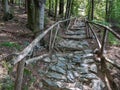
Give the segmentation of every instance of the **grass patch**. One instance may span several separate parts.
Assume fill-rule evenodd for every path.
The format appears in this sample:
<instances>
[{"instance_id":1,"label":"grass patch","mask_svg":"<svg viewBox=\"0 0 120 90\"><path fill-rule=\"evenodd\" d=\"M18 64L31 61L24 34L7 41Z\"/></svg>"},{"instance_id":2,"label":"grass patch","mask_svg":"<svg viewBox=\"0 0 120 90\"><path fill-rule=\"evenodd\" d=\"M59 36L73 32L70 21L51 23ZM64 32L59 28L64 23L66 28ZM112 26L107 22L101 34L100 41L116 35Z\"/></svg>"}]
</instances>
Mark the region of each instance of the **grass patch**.
<instances>
[{"instance_id":1,"label":"grass patch","mask_svg":"<svg viewBox=\"0 0 120 90\"><path fill-rule=\"evenodd\" d=\"M5 46L3 47L15 48L19 50L21 49L21 47L18 43L12 42L4 42L0 44L1 47Z\"/></svg>"}]
</instances>

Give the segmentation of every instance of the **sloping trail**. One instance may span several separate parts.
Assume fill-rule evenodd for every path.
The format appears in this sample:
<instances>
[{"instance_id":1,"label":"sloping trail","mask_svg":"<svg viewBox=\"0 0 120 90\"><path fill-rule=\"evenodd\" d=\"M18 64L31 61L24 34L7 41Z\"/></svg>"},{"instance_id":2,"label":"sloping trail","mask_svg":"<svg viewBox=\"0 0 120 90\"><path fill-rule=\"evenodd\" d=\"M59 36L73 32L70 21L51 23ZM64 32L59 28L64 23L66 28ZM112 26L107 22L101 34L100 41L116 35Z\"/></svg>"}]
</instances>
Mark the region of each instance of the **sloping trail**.
<instances>
[{"instance_id":1,"label":"sloping trail","mask_svg":"<svg viewBox=\"0 0 120 90\"><path fill-rule=\"evenodd\" d=\"M105 84L103 80L102 81L98 74L98 68L96 62L95 62L92 49L90 47L89 43L85 40L86 34L85 28L86 30L85 23L81 20L76 20L69 30L65 31L65 35L60 36L62 37L55 45L55 47L63 52L64 53L57 52L53 54L49 57L44 58L43 60L47 66L45 70L39 70L40 76L42 77L42 81L43 87L45 90L104 90L105 86Z\"/></svg>"}]
</instances>

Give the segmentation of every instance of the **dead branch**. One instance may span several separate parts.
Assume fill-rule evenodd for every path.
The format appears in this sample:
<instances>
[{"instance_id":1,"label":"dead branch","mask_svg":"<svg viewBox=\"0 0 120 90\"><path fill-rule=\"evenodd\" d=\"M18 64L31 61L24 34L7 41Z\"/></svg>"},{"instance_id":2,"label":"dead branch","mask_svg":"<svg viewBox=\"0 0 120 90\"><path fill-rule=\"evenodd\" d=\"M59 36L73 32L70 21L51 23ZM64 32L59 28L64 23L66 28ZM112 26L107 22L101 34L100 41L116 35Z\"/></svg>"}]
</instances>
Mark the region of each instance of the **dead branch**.
<instances>
[{"instance_id":1,"label":"dead branch","mask_svg":"<svg viewBox=\"0 0 120 90\"><path fill-rule=\"evenodd\" d=\"M31 64L29 63L35 62L44 58L50 55L48 54L43 54L43 55L29 59L26 61L25 60L26 65Z\"/></svg>"}]
</instances>

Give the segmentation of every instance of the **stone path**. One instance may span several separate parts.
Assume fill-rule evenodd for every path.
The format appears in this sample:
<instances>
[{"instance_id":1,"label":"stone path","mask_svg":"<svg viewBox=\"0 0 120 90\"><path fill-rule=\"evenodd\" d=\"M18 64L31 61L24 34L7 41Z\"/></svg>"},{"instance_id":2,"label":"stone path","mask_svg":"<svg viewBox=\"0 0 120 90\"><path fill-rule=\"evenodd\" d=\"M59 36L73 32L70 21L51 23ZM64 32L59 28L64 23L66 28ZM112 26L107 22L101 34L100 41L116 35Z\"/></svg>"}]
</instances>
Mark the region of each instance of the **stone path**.
<instances>
[{"instance_id":1,"label":"stone path","mask_svg":"<svg viewBox=\"0 0 120 90\"><path fill-rule=\"evenodd\" d=\"M97 67L93 58L93 53L91 49L89 47L89 43L83 39L80 39L83 38L84 38L86 34L84 28L85 30L85 26L84 22L80 21L76 21L72 27L71 28L71 29L65 32L66 36L74 37L79 38L79 40L67 39L62 39L58 42L56 46L66 51L66 50L70 52L62 53L61 55L60 53L54 54L50 57L45 57L43 61L44 61L47 67L47 69L45 70L39 70L40 75L43 77L44 77L42 81L43 88L46 90L103 90L103 89L105 86L104 82L100 79L97 75L98 72Z\"/></svg>"}]
</instances>

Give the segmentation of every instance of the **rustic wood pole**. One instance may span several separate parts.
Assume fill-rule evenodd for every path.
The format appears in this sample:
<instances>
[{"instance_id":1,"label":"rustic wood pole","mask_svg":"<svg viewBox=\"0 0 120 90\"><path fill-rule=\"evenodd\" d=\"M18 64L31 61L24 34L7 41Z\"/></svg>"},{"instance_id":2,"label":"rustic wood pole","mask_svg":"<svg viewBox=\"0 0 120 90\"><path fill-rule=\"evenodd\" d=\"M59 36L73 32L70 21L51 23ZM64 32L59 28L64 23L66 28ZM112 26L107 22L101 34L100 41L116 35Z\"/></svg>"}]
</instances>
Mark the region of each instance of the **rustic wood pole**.
<instances>
[{"instance_id":1,"label":"rustic wood pole","mask_svg":"<svg viewBox=\"0 0 120 90\"><path fill-rule=\"evenodd\" d=\"M51 50L51 46L52 42L53 30L50 31L50 35L49 46L49 53Z\"/></svg>"},{"instance_id":2,"label":"rustic wood pole","mask_svg":"<svg viewBox=\"0 0 120 90\"><path fill-rule=\"evenodd\" d=\"M54 37L51 48L53 49L55 42L58 32L60 25L58 23L57 27Z\"/></svg>"},{"instance_id":3,"label":"rustic wood pole","mask_svg":"<svg viewBox=\"0 0 120 90\"><path fill-rule=\"evenodd\" d=\"M98 38L97 37L96 33L95 33L90 24L87 25L91 28L90 29L94 36L97 43L99 47L99 50L101 48L101 44Z\"/></svg>"},{"instance_id":4,"label":"rustic wood pole","mask_svg":"<svg viewBox=\"0 0 120 90\"><path fill-rule=\"evenodd\" d=\"M22 83L24 70L25 61L23 60L19 62L18 63L17 70L17 74L15 82L15 86L14 90L22 90Z\"/></svg>"}]
</instances>

